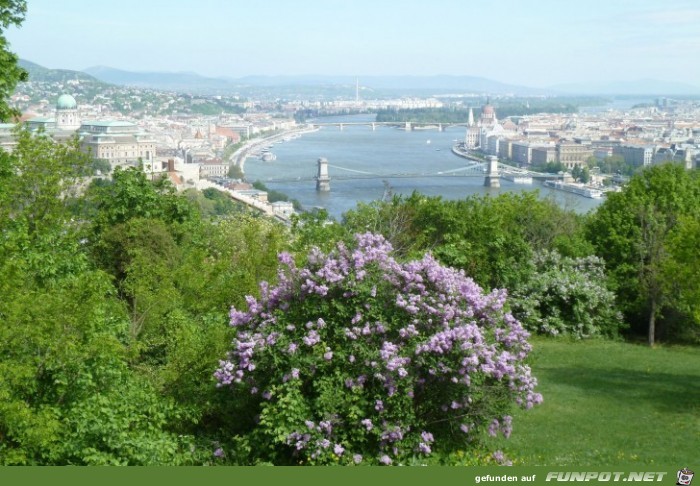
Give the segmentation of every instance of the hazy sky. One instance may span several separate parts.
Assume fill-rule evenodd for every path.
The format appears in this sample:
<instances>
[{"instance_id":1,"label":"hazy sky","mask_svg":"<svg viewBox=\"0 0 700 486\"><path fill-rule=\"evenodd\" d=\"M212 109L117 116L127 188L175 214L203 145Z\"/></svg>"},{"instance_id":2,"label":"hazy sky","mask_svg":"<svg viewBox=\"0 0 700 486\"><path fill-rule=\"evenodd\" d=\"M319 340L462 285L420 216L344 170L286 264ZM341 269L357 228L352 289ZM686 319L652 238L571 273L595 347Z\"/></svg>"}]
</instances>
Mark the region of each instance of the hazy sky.
<instances>
[{"instance_id":1,"label":"hazy sky","mask_svg":"<svg viewBox=\"0 0 700 486\"><path fill-rule=\"evenodd\" d=\"M683 0L281 0L28 0L28 12L23 26L6 32L12 50L23 58L51 68L82 69L97 65L140 71L191 71L210 76L280 75L289 74L366 75L427 75L444 74L481 76L505 82L541 87L564 82L623 80L651 78L700 84L700 0Z\"/></svg>"}]
</instances>

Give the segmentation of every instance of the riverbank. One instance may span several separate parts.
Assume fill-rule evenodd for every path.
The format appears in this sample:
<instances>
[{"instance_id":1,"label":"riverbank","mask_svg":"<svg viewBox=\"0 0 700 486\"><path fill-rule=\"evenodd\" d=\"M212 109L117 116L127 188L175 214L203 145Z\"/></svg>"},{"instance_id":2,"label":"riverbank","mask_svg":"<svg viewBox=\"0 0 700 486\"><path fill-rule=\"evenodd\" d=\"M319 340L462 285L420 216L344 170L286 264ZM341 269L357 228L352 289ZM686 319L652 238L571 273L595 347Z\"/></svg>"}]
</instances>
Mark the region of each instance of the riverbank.
<instances>
[{"instance_id":1,"label":"riverbank","mask_svg":"<svg viewBox=\"0 0 700 486\"><path fill-rule=\"evenodd\" d=\"M258 151L262 151L262 148L270 144L282 141L288 137L296 137L307 133L311 133L319 130L319 128L314 128L307 126L287 130L283 130L262 138L248 141L244 145L231 155L230 160L232 164L238 167L244 173L245 159Z\"/></svg>"},{"instance_id":2,"label":"riverbank","mask_svg":"<svg viewBox=\"0 0 700 486\"><path fill-rule=\"evenodd\" d=\"M451 149L454 154L460 157L470 160L481 162L485 162L486 159L477 157L470 153L468 149L465 149L462 143L454 144Z\"/></svg>"}]
</instances>

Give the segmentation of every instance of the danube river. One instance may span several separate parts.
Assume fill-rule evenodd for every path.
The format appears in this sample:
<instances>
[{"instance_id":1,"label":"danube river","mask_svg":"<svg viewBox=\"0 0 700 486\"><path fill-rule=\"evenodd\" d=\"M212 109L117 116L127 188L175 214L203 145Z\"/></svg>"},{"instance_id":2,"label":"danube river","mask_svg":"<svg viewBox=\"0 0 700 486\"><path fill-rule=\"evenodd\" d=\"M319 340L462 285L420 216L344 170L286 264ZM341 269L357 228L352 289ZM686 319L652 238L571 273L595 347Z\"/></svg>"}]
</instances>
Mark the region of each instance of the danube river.
<instances>
[{"instance_id":1,"label":"danube river","mask_svg":"<svg viewBox=\"0 0 700 486\"><path fill-rule=\"evenodd\" d=\"M414 191L431 196L441 196L446 199L459 199L474 195L496 195L500 193L539 190L541 197L553 197L561 206L585 213L602 202L547 188L537 181L530 185L520 185L501 179L501 189L485 188L483 177L467 177L460 175L460 168L468 165L469 161L453 154L450 149L457 139L463 140L465 127L451 127L442 132L433 129L408 131L390 127L377 127L374 132L370 126L344 126L343 131L336 127L324 127L319 131L305 134L298 138L272 145L270 149L276 156L276 160L264 162L257 158L248 158L245 163L246 178L251 181L260 180L271 189L278 190L297 200L307 209L322 207L337 219L346 211L355 207L358 202L368 202L382 198L385 193L384 179L388 182L393 193L409 195ZM315 190L315 181L307 179L316 175L317 161L320 157L328 158L331 187L330 193L320 193ZM356 122L373 121L374 114L340 117L325 117L317 122ZM377 174L377 178L346 180L332 179L336 176L348 176L359 172ZM425 174L419 177L403 178L390 177L400 174ZM295 179L288 182L271 182L270 179ZM448 177L435 175L440 172L454 175Z\"/></svg>"}]
</instances>

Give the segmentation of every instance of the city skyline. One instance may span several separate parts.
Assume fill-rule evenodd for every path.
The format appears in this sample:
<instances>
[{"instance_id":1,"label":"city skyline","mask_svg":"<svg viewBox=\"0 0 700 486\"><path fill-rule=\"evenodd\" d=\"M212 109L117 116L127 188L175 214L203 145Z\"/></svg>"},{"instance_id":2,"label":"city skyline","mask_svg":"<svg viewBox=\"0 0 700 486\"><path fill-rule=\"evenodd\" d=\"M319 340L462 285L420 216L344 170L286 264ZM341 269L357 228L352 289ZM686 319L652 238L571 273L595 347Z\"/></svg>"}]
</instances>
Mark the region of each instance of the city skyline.
<instances>
[{"instance_id":1,"label":"city skyline","mask_svg":"<svg viewBox=\"0 0 700 486\"><path fill-rule=\"evenodd\" d=\"M688 0L671 0L662 5L652 0L588 1L586 5L543 0L532 3L516 1L484 2L440 0L429 4L415 1L389 2L310 0L300 4L273 0L241 4L219 0L192 2L154 0L99 3L77 0L62 2L29 0L26 19L21 27L8 29L9 48L22 58L52 68L81 70L98 65L133 71L192 72L211 77L239 77L251 75L342 75L349 76L430 75L469 75L533 87L547 87L563 83L622 81L650 78L698 85L700 66L690 61L700 56L700 34L695 27L700 20L700 7Z\"/></svg>"}]
</instances>

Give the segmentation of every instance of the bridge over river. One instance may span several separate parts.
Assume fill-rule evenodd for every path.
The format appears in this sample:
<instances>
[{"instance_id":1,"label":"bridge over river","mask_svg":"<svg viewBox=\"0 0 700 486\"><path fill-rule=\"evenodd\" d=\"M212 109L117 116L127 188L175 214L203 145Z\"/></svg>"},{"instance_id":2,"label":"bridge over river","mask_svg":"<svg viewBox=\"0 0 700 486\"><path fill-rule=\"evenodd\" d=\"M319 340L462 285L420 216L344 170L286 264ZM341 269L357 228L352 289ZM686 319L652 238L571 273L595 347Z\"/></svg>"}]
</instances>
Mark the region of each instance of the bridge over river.
<instances>
[{"instance_id":1,"label":"bridge over river","mask_svg":"<svg viewBox=\"0 0 700 486\"><path fill-rule=\"evenodd\" d=\"M387 179L441 177L484 177L486 187L500 187L499 178L503 177L516 182L532 182L532 179L538 178L551 180L562 177L556 174L546 174L529 171L504 164L498 162L496 157L491 157L486 161L470 160L466 165L454 169L439 171L426 171L414 173L385 173L364 171L346 167L330 164L327 159L323 158L318 159L316 173L305 177L286 177L265 179L265 182L280 183L316 181L316 187L318 191L326 192L330 191L330 180ZM330 169L334 169L341 172L330 177Z\"/></svg>"},{"instance_id":2,"label":"bridge over river","mask_svg":"<svg viewBox=\"0 0 700 486\"><path fill-rule=\"evenodd\" d=\"M333 127L337 127L341 130L348 126L367 126L374 130L379 126L392 127L408 131L416 130L431 130L444 131L447 127L460 126L464 127L469 126L467 122L460 123L452 122L378 122L374 121L352 122L311 122L307 122L307 126L311 128Z\"/></svg>"}]
</instances>

